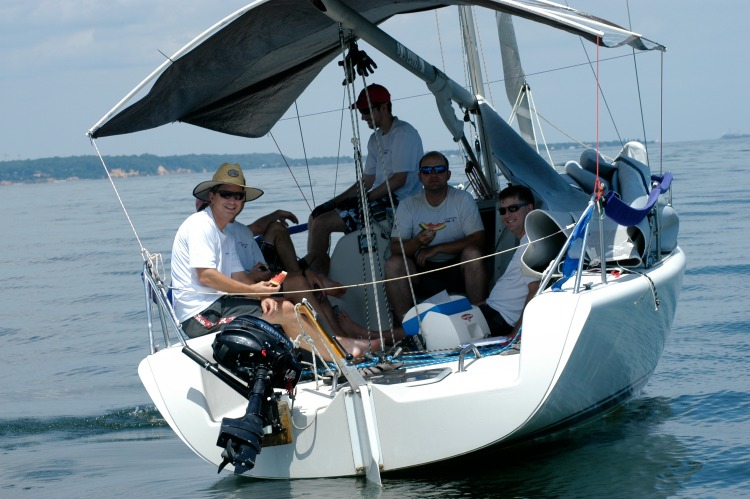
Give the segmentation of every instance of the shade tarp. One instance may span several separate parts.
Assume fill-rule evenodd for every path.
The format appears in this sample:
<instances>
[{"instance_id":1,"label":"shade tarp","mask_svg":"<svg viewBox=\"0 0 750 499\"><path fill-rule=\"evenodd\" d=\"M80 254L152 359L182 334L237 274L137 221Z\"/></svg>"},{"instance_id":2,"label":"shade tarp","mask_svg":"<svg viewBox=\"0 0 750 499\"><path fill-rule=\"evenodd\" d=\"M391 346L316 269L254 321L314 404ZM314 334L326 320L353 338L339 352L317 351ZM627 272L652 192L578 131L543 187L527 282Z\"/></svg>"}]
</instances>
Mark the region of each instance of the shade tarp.
<instances>
[{"instance_id":1,"label":"shade tarp","mask_svg":"<svg viewBox=\"0 0 750 499\"><path fill-rule=\"evenodd\" d=\"M218 23L175 54L88 131L93 138L136 132L179 121L224 133L247 137L260 137L267 133L325 66L342 53L338 24L323 13L315 0L262 0L251 4ZM340 0L375 24L380 24L395 15L439 8L448 5L471 4L509 13L571 32L591 40L600 39L604 46L630 45L639 49L663 49L663 47L613 24L563 6L541 1L479 0L466 2L423 0ZM155 79L146 95L131 103L147 86Z\"/></svg>"}]
</instances>

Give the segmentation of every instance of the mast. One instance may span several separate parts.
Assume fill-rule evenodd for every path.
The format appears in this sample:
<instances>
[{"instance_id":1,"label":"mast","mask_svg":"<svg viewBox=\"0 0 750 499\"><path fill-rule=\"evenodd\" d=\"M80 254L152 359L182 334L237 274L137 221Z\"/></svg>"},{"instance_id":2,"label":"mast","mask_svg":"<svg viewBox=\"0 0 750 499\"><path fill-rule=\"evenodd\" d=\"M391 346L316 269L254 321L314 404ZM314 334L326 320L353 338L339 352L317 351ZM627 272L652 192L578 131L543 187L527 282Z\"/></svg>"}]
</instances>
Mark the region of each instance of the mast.
<instances>
[{"instance_id":1,"label":"mast","mask_svg":"<svg viewBox=\"0 0 750 499\"><path fill-rule=\"evenodd\" d=\"M477 47L473 13L471 6L464 5L458 7L464 42L464 48L467 58L469 75L471 87L477 101L482 100L485 93L484 84L481 69L478 47ZM479 137L481 163L479 166L483 169L485 178L489 185L491 192L498 192L498 182L491 156L491 151L482 120L481 115L476 114L477 130Z\"/></svg>"}]
</instances>

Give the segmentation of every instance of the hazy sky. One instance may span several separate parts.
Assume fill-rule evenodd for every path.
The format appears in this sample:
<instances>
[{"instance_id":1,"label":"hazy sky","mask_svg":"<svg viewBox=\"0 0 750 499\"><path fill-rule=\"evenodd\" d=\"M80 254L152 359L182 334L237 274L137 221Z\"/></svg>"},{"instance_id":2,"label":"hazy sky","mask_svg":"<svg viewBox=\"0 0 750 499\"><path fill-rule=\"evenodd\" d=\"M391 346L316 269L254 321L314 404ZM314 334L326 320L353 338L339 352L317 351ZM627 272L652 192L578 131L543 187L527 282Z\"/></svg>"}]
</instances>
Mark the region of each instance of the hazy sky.
<instances>
[{"instance_id":1,"label":"hazy sky","mask_svg":"<svg viewBox=\"0 0 750 499\"><path fill-rule=\"evenodd\" d=\"M211 2L203 0L3 0L0 4L0 160L95 154L84 132L165 59L159 51L169 55L218 20L246 3L238 0ZM668 47L663 59L664 84L659 83L662 59L656 52L636 57L649 139L658 139L662 122L665 142L718 138L724 132L749 132L750 102L747 97L748 61L747 22L750 6L747 0L717 0L709 3L686 0L629 0L632 29ZM591 140L596 136L594 83L579 39L520 21L515 24L525 68L539 113L580 140ZM312 156L350 154L351 119L340 111L344 94L339 70L335 67L327 69L296 105L304 121L285 120L272 131L284 154L293 157ZM103 155L278 152L271 138L245 139L225 136L186 125L169 125L156 130L96 141ZM428 150L455 148L431 108L425 86L372 50L367 50L380 67L368 82L380 82L392 90L395 114L417 126ZM421 14L420 22L390 21L383 27L423 57L440 68L446 59L446 72L462 84L465 76L448 65L459 57L453 35L458 31L452 11L443 9L438 13ZM642 137L630 50L602 50L600 68L605 95L616 117L626 124L617 128L623 137ZM490 86L487 95L504 117L510 110L504 91L500 61L488 54L495 38L490 15L480 20L480 34ZM625 26L630 25L626 0L570 2L573 6ZM599 129L602 140L618 138L603 109ZM567 139L545 123L544 133L551 142ZM659 95L664 92L664 116L661 122ZM595 46L585 43L589 56L595 58ZM619 94L629 97L624 104L614 104ZM308 114L322 118L322 124L314 124Z\"/></svg>"}]
</instances>

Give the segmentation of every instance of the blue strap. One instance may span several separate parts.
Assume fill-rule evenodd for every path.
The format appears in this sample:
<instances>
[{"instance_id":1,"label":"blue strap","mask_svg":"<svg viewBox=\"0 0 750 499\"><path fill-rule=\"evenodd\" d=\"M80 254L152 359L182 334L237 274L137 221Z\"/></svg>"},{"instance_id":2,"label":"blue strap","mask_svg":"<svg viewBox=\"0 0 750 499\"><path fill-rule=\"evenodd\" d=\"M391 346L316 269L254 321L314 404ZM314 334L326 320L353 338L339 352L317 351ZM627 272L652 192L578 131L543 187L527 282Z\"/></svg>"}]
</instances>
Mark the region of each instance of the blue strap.
<instances>
[{"instance_id":1,"label":"blue strap","mask_svg":"<svg viewBox=\"0 0 750 499\"><path fill-rule=\"evenodd\" d=\"M609 191L606 195L605 201L606 215L611 219L620 225L629 227L636 225L646 217L656 203L660 195L666 192L670 188L673 177L671 173L668 172L661 176L652 176L651 179L654 185L649 195L647 204L642 208L634 208L622 201L614 191Z\"/></svg>"}]
</instances>

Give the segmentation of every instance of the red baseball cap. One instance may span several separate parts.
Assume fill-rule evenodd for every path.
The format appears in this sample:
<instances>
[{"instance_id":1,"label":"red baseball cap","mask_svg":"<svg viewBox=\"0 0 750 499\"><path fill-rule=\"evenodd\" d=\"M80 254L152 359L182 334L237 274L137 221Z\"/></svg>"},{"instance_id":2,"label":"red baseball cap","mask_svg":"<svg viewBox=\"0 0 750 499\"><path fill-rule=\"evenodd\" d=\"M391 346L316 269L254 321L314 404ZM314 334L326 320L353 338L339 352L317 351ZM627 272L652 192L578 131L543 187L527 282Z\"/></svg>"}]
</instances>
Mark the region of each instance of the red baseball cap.
<instances>
[{"instance_id":1,"label":"red baseball cap","mask_svg":"<svg viewBox=\"0 0 750 499\"><path fill-rule=\"evenodd\" d=\"M361 111L368 110L370 104L375 105L390 103L391 97L388 91L384 86L377 84L371 84L361 91L356 102L352 107ZM369 104L368 101L368 93L369 95Z\"/></svg>"}]
</instances>

